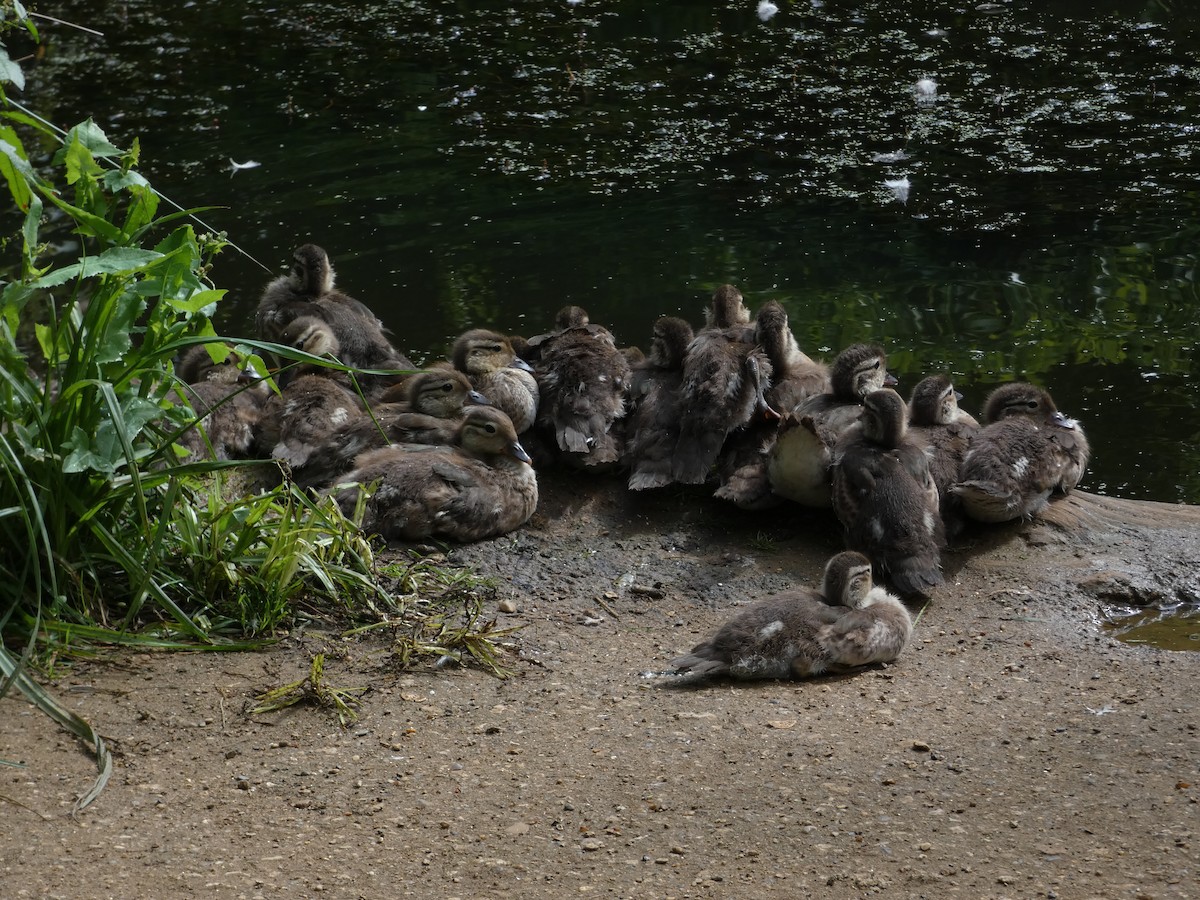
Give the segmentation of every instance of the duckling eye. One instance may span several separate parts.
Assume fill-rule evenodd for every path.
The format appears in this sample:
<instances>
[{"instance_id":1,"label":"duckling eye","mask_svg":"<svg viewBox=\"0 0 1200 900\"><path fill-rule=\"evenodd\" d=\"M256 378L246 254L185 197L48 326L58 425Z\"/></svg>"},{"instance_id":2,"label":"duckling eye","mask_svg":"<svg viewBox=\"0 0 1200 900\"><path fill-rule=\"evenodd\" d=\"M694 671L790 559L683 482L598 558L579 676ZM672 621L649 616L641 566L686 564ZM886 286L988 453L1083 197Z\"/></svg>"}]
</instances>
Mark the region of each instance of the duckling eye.
<instances>
[{"instance_id":1,"label":"duckling eye","mask_svg":"<svg viewBox=\"0 0 1200 900\"><path fill-rule=\"evenodd\" d=\"M441 388L442 391L447 393L453 390L453 385L449 383L444 383Z\"/></svg>"},{"instance_id":2,"label":"duckling eye","mask_svg":"<svg viewBox=\"0 0 1200 900\"><path fill-rule=\"evenodd\" d=\"M492 424L487 424L484 429L490 434L494 434L496 431L496 426Z\"/></svg>"}]
</instances>

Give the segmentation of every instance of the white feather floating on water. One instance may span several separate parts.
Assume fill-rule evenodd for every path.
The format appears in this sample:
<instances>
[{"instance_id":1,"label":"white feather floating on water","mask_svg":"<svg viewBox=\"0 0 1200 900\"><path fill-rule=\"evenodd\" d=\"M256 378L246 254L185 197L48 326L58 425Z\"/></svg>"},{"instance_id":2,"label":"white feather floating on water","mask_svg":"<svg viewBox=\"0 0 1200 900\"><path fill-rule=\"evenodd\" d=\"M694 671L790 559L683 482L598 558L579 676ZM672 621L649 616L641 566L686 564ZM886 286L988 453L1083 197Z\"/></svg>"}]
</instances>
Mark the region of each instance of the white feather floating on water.
<instances>
[{"instance_id":1,"label":"white feather floating on water","mask_svg":"<svg viewBox=\"0 0 1200 900\"><path fill-rule=\"evenodd\" d=\"M928 77L923 77L916 82L913 89L913 92L917 99L918 103L927 104L935 102L937 97L938 87L937 81Z\"/></svg>"},{"instance_id":2,"label":"white feather floating on water","mask_svg":"<svg viewBox=\"0 0 1200 900\"><path fill-rule=\"evenodd\" d=\"M895 199L902 204L906 204L908 199L911 185L907 176L896 179L884 179L883 185L891 191Z\"/></svg>"},{"instance_id":3,"label":"white feather floating on water","mask_svg":"<svg viewBox=\"0 0 1200 900\"><path fill-rule=\"evenodd\" d=\"M231 174L243 170L256 168L262 165L260 162L252 160L240 163L230 158L229 161L231 169Z\"/></svg>"},{"instance_id":4,"label":"white feather floating on water","mask_svg":"<svg viewBox=\"0 0 1200 900\"><path fill-rule=\"evenodd\" d=\"M758 17L762 22L766 22L773 18L779 11L778 6L770 0L761 0L758 4L756 12Z\"/></svg>"}]
</instances>

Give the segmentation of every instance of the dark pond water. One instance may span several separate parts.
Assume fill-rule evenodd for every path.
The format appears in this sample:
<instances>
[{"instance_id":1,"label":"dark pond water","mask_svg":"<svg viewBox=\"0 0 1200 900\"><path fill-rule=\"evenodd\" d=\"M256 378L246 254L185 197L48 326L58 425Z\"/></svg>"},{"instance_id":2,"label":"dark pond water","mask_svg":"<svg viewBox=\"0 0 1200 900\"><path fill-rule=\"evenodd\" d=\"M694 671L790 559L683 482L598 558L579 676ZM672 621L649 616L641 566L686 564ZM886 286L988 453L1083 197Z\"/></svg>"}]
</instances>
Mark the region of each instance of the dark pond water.
<instances>
[{"instance_id":1,"label":"dark pond water","mask_svg":"<svg viewBox=\"0 0 1200 900\"><path fill-rule=\"evenodd\" d=\"M227 333L245 332L259 291L300 242L313 239L331 251L343 287L371 304L416 358L441 353L455 333L481 323L516 332L540 332L564 303L580 303L627 343L644 343L655 316L680 313L695 321L715 284L736 282L754 304L773 297L784 302L804 348L827 354L865 337L884 341L904 387L934 369L951 370L973 409L998 381L1020 376L1049 385L1061 409L1084 420L1096 452L1084 487L1124 497L1200 503L1200 416L1196 387L1200 308L1196 284L1200 210L1200 19L1170 0L1017 3L778 1L778 15L760 20L756 0L654 3L545 0L338 3L258 0L174 2L66 0L54 14L102 32L101 37L41 23L50 45L19 100L64 128L90 114L119 146L140 137L144 170L157 187L185 206L218 205L203 217L271 271L229 250L214 275L231 293L222 324ZM229 161L262 163L233 173Z\"/></svg>"}]
</instances>

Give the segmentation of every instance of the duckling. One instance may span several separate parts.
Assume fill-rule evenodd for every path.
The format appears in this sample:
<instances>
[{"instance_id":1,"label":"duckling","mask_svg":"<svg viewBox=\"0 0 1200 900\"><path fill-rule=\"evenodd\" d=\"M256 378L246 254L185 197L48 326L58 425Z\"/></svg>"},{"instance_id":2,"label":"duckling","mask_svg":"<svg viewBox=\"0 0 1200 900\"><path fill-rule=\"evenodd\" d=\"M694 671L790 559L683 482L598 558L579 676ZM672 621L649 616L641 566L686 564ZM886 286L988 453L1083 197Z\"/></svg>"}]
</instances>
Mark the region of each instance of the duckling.
<instances>
[{"instance_id":1,"label":"duckling","mask_svg":"<svg viewBox=\"0 0 1200 900\"><path fill-rule=\"evenodd\" d=\"M225 384L242 384L251 385L254 391L260 395L269 390L265 381L266 375L254 361L252 357L247 357L228 344L197 344L188 348L180 357L175 366L176 377L185 384L196 384L206 381L214 381Z\"/></svg>"},{"instance_id":2,"label":"duckling","mask_svg":"<svg viewBox=\"0 0 1200 900\"><path fill-rule=\"evenodd\" d=\"M186 402L198 417L180 434L177 442L186 450L181 461L189 462L210 458L220 460L249 458L255 455L255 436L269 390L263 377L251 362L230 346L199 344L191 347L182 355L175 366L176 376L181 384L170 393L174 402ZM219 363L213 356L224 356Z\"/></svg>"},{"instance_id":3,"label":"duckling","mask_svg":"<svg viewBox=\"0 0 1200 900\"><path fill-rule=\"evenodd\" d=\"M395 444L360 455L355 468L331 489L344 514L351 515L358 501L358 488L352 482L366 486L378 482L366 505L363 528L392 540L418 540L434 537L466 542L477 541L509 532L527 522L537 507L538 493L536 475L509 419L502 411L488 405L467 408L453 447Z\"/></svg>"},{"instance_id":4,"label":"duckling","mask_svg":"<svg viewBox=\"0 0 1200 900\"><path fill-rule=\"evenodd\" d=\"M613 424L625 415L627 390L631 373L628 361L617 348L612 334L605 327L591 324L584 309L568 306L557 315L558 332L541 343L535 372L540 398L537 425L553 437L564 459L588 466L611 464L619 461L621 450L619 435L613 431Z\"/></svg>"},{"instance_id":5,"label":"duckling","mask_svg":"<svg viewBox=\"0 0 1200 900\"><path fill-rule=\"evenodd\" d=\"M304 351L314 356L331 357L354 369L378 369L399 370L394 374L381 375L356 372L353 381L344 372L326 371L326 375L352 387L355 381L366 398L376 399L390 387L401 383L415 368L407 358L395 351L375 327L354 313L321 311L321 304L314 304L319 314L297 316L282 330L278 342ZM319 367L304 365L289 370L281 378L282 383Z\"/></svg>"},{"instance_id":6,"label":"duckling","mask_svg":"<svg viewBox=\"0 0 1200 900\"><path fill-rule=\"evenodd\" d=\"M743 679L801 678L895 660L911 638L912 622L908 611L896 596L872 583L870 561L860 553L848 551L837 554L826 563L821 590L793 589L757 602L723 625L712 638L697 645L691 652L671 661L672 671L684 684L716 677Z\"/></svg>"},{"instance_id":7,"label":"duckling","mask_svg":"<svg viewBox=\"0 0 1200 900\"><path fill-rule=\"evenodd\" d=\"M263 340L277 341L284 328L297 316L315 314L310 304L322 299L343 305L366 319L379 323L374 314L365 304L335 289L335 271L324 248L311 243L298 246L293 254L293 264L289 273L273 280L265 287L256 310L255 321L257 332Z\"/></svg>"},{"instance_id":8,"label":"duckling","mask_svg":"<svg viewBox=\"0 0 1200 900\"><path fill-rule=\"evenodd\" d=\"M305 374L284 385L275 408L275 416L278 438L270 454L273 458L281 460L294 468L304 467L313 454L321 450L334 430L365 415L360 400L356 395L333 379L319 374Z\"/></svg>"},{"instance_id":9,"label":"duckling","mask_svg":"<svg viewBox=\"0 0 1200 900\"><path fill-rule=\"evenodd\" d=\"M922 445L907 435L907 408L896 391L884 388L865 396L859 425L847 430L836 446L832 460L832 496L835 513L844 526L847 548L862 552L874 561L878 574L903 595L927 595L943 582L939 559L945 540L938 507L938 495Z\"/></svg>"},{"instance_id":10,"label":"duckling","mask_svg":"<svg viewBox=\"0 0 1200 900\"><path fill-rule=\"evenodd\" d=\"M962 398L946 375L934 375L923 379L913 390L909 403L909 432L924 444L931 475L938 489L940 513L948 541L960 534L965 523L960 500L950 487L959 480L961 466L971 441L980 428L979 424L971 415L960 408L957 402Z\"/></svg>"},{"instance_id":11,"label":"duckling","mask_svg":"<svg viewBox=\"0 0 1200 900\"><path fill-rule=\"evenodd\" d=\"M765 396L767 406L773 410L791 410L809 397L829 391L829 367L813 360L801 351L789 326L787 313L778 301L770 300L760 308L754 319L756 341L770 360L773 371L771 385ZM745 509L758 510L778 505L783 500L772 491L767 469L766 455L775 442L779 429L779 419L767 416L757 418L727 440L718 461L721 485L714 495Z\"/></svg>"},{"instance_id":12,"label":"duckling","mask_svg":"<svg viewBox=\"0 0 1200 900\"><path fill-rule=\"evenodd\" d=\"M831 451L843 432L858 420L863 397L873 391L898 382L886 371L886 354L879 344L859 343L846 348L835 358L830 368L830 388L828 392L809 397L784 415L774 446L768 450L767 469L772 490L777 494L806 506L824 508L831 506L829 468Z\"/></svg>"},{"instance_id":13,"label":"duckling","mask_svg":"<svg viewBox=\"0 0 1200 900\"><path fill-rule=\"evenodd\" d=\"M1031 518L1044 508L1053 493L1067 494L1076 487L1086 467L1090 453L1088 441L1079 423L1061 414L1047 390L1027 383L1009 383L998 388L989 396L984 408L985 427L975 435L963 461L960 480L950 488L959 497L968 516L982 522L1002 522L1020 518Z\"/></svg>"},{"instance_id":14,"label":"duckling","mask_svg":"<svg viewBox=\"0 0 1200 900\"><path fill-rule=\"evenodd\" d=\"M331 432L302 465L293 467L293 478L300 487L313 488L326 486L339 476L353 468L356 458L366 451L394 443L449 445L455 441L466 405L488 405L488 399L473 389L466 375L453 370L439 369L416 374L405 383L405 400L371 406L370 415L352 417Z\"/></svg>"},{"instance_id":15,"label":"duckling","mask_svg":"<svg viewBox=\"0 0 1200 900\"><path fill-rule=\"evenodd\" d=\"M653 326L650 354L643 363L633 369L631 391L633 410L628 419L625 460L631 470L628 482L628 489L637 491L662 487L671 483L672 460L679 432L679 391L682 380L684 359L694 335L689 323L678 317L660 317Z\"/></svg>"},{"instance_id":16,"label":"duckling","mask_svg":"<svg viewBox=\"0 0 1200 900\"><path fill-rule=\"evenodd\" d=\"M469 377L474 388L492 404L507 413L519 435L528 430L535 423L539 399L538 383L533 374L533 367L516 355L510 338L487 329L473 329L461 335L453 345L450 358L455 368Z\"/></svg>"},{"instance_id":17,"label":"duckling","mask_svg":"<svg viewBox=\"0 0 1200 900\"><path fill-rule=\"evenodd\" d=\"M755 332L739 290L729 284L720 286L714 293L705 317L709 324L695 336L686 353L680 396L680 427L672 467L673 481L686 484L699 484L705 482L728 436L747 426L757 414L776 418L780 417L766 402L765 393L770 387L773 367L765 351L755 343Z\"/></svg>"}]
</instances>

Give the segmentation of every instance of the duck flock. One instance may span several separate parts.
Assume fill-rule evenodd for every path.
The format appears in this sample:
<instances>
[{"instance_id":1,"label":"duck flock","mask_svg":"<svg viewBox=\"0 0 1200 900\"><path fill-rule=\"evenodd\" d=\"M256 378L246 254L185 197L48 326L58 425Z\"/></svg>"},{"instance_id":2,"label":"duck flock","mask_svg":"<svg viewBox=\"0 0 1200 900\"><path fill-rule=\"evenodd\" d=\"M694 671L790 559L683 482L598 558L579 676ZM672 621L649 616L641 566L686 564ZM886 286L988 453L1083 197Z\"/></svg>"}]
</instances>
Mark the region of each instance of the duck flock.
<instances>
[{"instance_id":1,"label":"duck flock","mask_svg":"<svg viewBox=\"0 0 1200 900\"><path fill-rule=\"evenodd\" d=\"M337 361L342 367L295 364L279 369L276 392L240 383L247 379L233 354L218 365L201 345L178 361L179 393L205 418L181 440L191 458L273 457L299 486L333 497L346 514L361 511L363 528L389 539L476 541L513 531L529 520L538 505L537 469L560 464L583 470L627 470L629 490L644 491L676 484L715 484L715 496L745 509L760 510L788 503L833 510L843 527L847 551L828 561L820 590L787 591L751 606L687 655L672 661L672 673L687 681L722 676L752 678L812 675L896 658L908 640L913 625L900 598L928 597L942 584L941 554L969 520L993 523L1034 516L1054 495L1071 492L1088 462L1089 446L1080 424L1058 412L1048 391L1026 382L1003 384L987 398L980 423L957 405L961 396L946 375L934 374L917 383L907 403L895 390L882 346L864 342L844 348L827 365L800 350L781 304L769 300L752 316L734 285L717 287L699 330L682 318L664 316L653 325L648 353L622 346L578 306L561 309L551 331L524 339L477 327L458 337L445 360L418 368L392 345L382 324L368 306L336 289L329 256L308 243L295 250L292 272L266 284L254 318L259 338Z\"/></svg>"}]
</instances>

